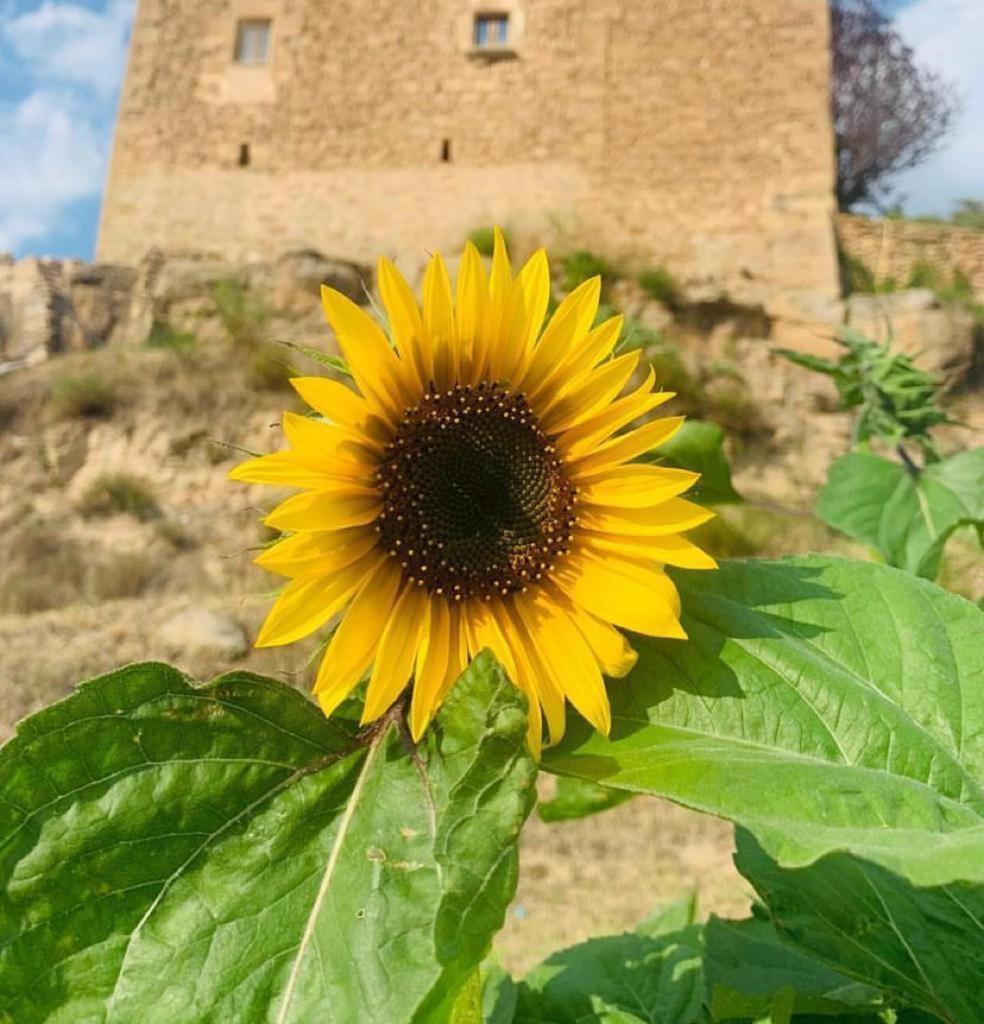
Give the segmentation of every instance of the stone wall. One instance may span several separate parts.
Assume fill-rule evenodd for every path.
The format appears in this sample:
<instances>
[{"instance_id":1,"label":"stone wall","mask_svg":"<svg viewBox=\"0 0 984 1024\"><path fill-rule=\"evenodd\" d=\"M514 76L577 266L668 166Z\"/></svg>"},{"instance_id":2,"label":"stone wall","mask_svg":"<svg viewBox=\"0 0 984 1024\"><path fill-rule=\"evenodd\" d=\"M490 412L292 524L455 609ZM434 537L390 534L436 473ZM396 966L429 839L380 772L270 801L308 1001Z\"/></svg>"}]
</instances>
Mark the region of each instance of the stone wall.
<instances>
[{"instance_id":1,"label":"stone wall","mask_svg":"<svg viewBox=\"0 0 984 1024\"><path fill-rule=\"evenodd\" d=\"M319 298L320 285L327 284L342 291L356 301L365 303L372 280L371 269L345 260L329 259L311 249L285 253L273 261L238 264L205 258L197 253L171 254L152 249L137 265L71 261L0 258L0 374L39 362L63 352L121 345L147 344L155 324L206 337L224 334L216 302L216 286L233 282L255 296L270 319L270 330L289 325L289 335L297 340L323 341L325 331Z\"/></svg>"},{"instance_id":2,"label":"stone wall","mask_svg":"<svg viewBox=\"0 0 984 1024\"><path fill-rule=\"evenodd\" d=\"M905 284L914 266L922 262L938 268L948 277L958 268L969 278L978 295L984 300L984 232L955 226L924 223L893 219L871 219L855 215L841 214L837 218L837 233L842 248L852 256L862 260L878 280L892 278L901 285Z\"/></svg>"},{"instance_id":3,"label":"stone wall","mask_svg":"<svg viewBox=\"0 0 984 1024\"><path fill-rule=\"evenodd\" d=\"M470 40L477 0L335 0L140 0L100 232L99 258L133 263L149 245L194 250L230 260L269 259L271 253L308 246L370 262L382 251L399 257L411 278L430 249L456 249L470 229L496 221L528 239L598 248L638 267L665 262L691 291L766 306L776 314L809 318L812 305L837 295L832 216L833 157L828 108L828 29L825 0L503 0L493 7L509 12L514 52L493 60L472 51ZM274 26L270 65L246 68L231 61L237 18L270 17Z\"/></svg>"}]
</instances>

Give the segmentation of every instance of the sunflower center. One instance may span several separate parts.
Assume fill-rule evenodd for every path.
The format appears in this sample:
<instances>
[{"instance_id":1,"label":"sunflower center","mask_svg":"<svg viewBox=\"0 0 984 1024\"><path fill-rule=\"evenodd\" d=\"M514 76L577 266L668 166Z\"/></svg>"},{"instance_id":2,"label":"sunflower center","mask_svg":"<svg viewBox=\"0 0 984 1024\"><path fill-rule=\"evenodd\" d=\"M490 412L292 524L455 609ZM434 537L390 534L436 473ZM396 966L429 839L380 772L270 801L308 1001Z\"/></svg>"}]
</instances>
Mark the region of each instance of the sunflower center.
<instances>
[{"instance_id":1,"label":"sunflower center","mask_svg":"<svg viewBox=\"0 0 984 1024\"><path fill-rule=\"evenodd\" d=\"M558 557L567 552L575 522L573 510L576 493L554 449L522 394L514 394L495 384L459 385L443 393L428 392L419 405L408 410L376 474L377 483L384 500L377 527L389 553L399 561L407 578L455 601L475 596L486 599L521 591L550 571Z\"/></svg>"}]
</instances>

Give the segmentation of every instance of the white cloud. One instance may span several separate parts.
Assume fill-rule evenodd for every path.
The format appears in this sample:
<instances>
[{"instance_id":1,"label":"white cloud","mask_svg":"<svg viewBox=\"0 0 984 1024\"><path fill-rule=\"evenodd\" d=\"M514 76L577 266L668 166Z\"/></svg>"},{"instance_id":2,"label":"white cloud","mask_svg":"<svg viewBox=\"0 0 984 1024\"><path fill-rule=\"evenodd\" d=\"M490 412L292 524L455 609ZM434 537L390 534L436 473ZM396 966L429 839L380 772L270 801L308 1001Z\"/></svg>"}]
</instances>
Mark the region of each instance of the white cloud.
<instances>
[{"instance_id":1,"label":"white cloud","mask_svg":"<svg viewBox=\"0 0 984 1024\"><path fill-rule=\"evenodd\" d=\"M125 62L127 37L135 0L108 0L100 11L74 3L45 1L31 10L13 14L7 5L0 23L0 50L4 51L4 75L10 80L12 72L29 90L13 98L0 98L0 250L22 251L29 242L58 236L59 225L73 203L98 196L103 185L115 113L116 95Z\"/></svg>"},{"instance_id":2,"label":"white cloud","mask_svg":"<svg viewBox=\"0 0 984 1024\"><path fill-rule=\"evenodd\" d=\"M941 150L924 165L898 176L896 186L907 196L906 207L909 212L947 214L956 200L963 198L984 198L984 61L981 54L984 37L984 0L917 0L899 13L896 20L901 33L916 52L917 58L952 81L960 92L964 105L959 122Z\"/></svg>"},{"instance_id":3,"label":"white cloud","mask_svg":"<svg viewBox=\"0 0 984 1024\"><path fill-rule=\"evenodd\" d=\"M34 80L77 85L94 92L102 100L113 96L119 84L128 34L134 7L134 0L109 0L102 12L73 4L46 0L39 7L8 19L0 30L24 72Z\"/></svg>"},{"instance_id":4,"label":"white cloud","mask_svg":"<svg viewBox=\"0 0 984 1024\"><path fill-rule=\"evenodd\" d=\"M16 249L23 243L46 234L54 229L63 210L72 203L97 193L102 186L105 164L105 141L103 135L76 105L71 97L43 90L33 93L17 105L0 106L0 165L3 169L3 187L0 193L0 249Z\"/></svg>"}]
</instances>

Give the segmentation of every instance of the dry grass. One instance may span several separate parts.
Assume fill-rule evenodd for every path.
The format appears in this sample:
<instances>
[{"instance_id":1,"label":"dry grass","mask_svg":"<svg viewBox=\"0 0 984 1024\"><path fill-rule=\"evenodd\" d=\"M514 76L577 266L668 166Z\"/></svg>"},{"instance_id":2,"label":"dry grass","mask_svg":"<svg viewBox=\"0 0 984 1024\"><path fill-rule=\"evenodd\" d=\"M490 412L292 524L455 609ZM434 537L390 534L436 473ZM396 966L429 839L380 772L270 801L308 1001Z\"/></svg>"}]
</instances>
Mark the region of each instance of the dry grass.
<instances>
[{"instance_id":1,"label":"dry grass","mask_svg":"<svg viewBox=\"0 0 984 1024\"><path fill-rule=\"evenodd\" d=\"M64 417L81 418L107 418L113 414L118 404L117 390L111 382L96 372L64 373L56 377L51 381L49 394L51 402L57 414Z\"/></svg>"},{"instance_id":2,"label":"dry grass","mask_svg":"<svg viewBox=\"0 0 984 1024\"><path fill-rule=\"evenodd\" d=\"M161 513L154 494L144 482L127 473L104 474L94 480L86 490L78 505L79 512L85 516L99 516L121 513L128 514L141 521L146 521L157 518Z\"/></svg>"}]
</instances>

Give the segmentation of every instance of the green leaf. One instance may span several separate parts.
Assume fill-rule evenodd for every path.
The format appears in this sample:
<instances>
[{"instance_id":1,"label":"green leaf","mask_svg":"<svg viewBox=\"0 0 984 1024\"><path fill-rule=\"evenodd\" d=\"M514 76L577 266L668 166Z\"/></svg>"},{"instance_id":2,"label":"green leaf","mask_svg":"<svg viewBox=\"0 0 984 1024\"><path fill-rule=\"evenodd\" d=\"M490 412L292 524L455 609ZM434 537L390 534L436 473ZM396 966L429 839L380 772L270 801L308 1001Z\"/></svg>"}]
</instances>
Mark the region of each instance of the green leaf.
<instances>
[{"instance_id":1,"label":"green leaf","mask_svg":"<svg viewBox=\"0 0 984 1024\"><path fill-rule=\"evenodd\" d=\"M300 353L310 359L332 370L342 376L351 377L351 371L346 360L339 356L324 352L316 348L298 343L282 340L279 343Z\"/></svg>"},{"instance_id":2,"label":"green leaf","mask_svg":"<svg viewBox=\"0 0 984 1024\"><path fill-rule=\"evenodd\" d=\"M552 823L578 819L610 809L623 803L632 798L631 793L600 786L593 783L578 779L561 777L557 781L556 793L552 799L538 803L538 814L545 823Z\"/></svg>"},{"instance_id":3,"label":"green leaf","mask_svg":"<svg viewBox=\"0 0 984 1024\"><path fill-rule=\"evenodd\" d=\"M984 1014L984 886L961 883L919 888L887 869L844 853L833 853L802 869L783 869L745 832L739 829L737 864L768 906L781 933L799 946L856 978L882 989L887 999L924 1009L950 1024L981 1024Z\"/></svg>"},{"instance_id":4,"label":"green leaf","mask_svg":"<svg viewBox=\"0 0 984 1024\"><path fill-rule=\"evenodd\" d=\"M609 683L613 723L609 739L573 719L562 743L544 753L543 768L636 793L654 793L746 825L784 866L802 866L835 849L856 853L924 885L984 879L984 613L969 602L906 573L883 566L814 556L781 560L725 563L717 573L678 572L687 641L634 638L640 661L627 679Z\"/></svg>"},{"instance_id":5,"label":"green leaf","mask_svg":"<svg viewBox=\"0 0 984 1024\"><path fill-rule=\"evenodd\" d=\"M446 1019L457 992L485 954L516 886L516 838L534 799L535 768L525 748L526 713L523 698L487 655L465 672L415 755L395 713L364 738L348 724L329 721L303 695L272 681L237 672L198 689L165 665L138 665L89 682L67 699L26 720L0 755L0 870L5 898L0 905L0 1020L65 1024L310 1022L438 1022Z\"/></svg>"},{"instance_id":6,"label":"green leaf","mask_svg":"<svg viewBox=\"0 0 984 1024\"><path fill-rule=\"evenodd\" d=\"M888 563L929 578L937 576L943 547L951 534L961 526L972 525L984 530L984 448L978 448L927 466L916 477L900 463L868 453L852 453L838 459L830 468L828 480L819 497L817 513L828 525L877 550Z\"/></svg>"},{"instance_id":7,"label":"green leaf","mask_svg":"<svg viewBox=\"0 0 984 1024\"><path fill-rule=\"evenodd\" d=\"M516 1024L650 1024L696 1024L703 999L703 982L700 926L693 925L679 931L657 935L626 934L595 939L555 954L530 972L521 983L517 1005Z\"/></svg>"},{"instance_id":8,"label":"green leaf","mask_svg":"<svg viewBox=\"0 0 984 1024\"><path fill-rule=\"evenodd\" d=\"M725 921L713 916L705 926L705 975L709 1009L714 1022L757 1019L771 1013L778 999L788 999L792 992L790 1013L832 1016L877 1011L883 1003L878 989L856 982L781 940L771 922L755 918L739 921Z\"/></svg>"},{"instance_id":9,"label":"green leaf","mask_svg":"<svg viewBox=\"0 0 984 1024\"><path fill-rule=\"evenodd\" d=\"M704 504L723 504L740 502L741 498L732 486L730 465L724 450L724 432L718 424L688 419L675 436L660 446L652 455L653 459L665 464L701 473L701 477L691 493L694 498Z\"/></svg>"}]
</instances>

